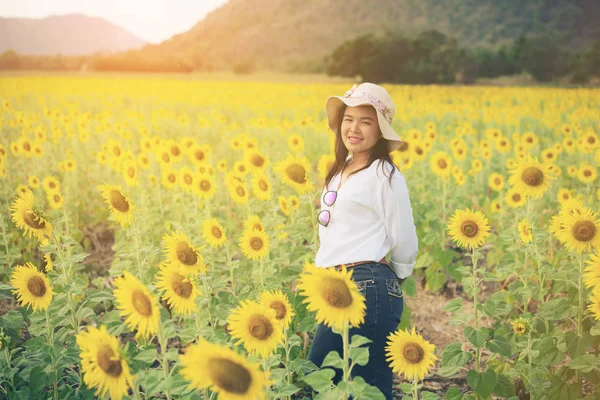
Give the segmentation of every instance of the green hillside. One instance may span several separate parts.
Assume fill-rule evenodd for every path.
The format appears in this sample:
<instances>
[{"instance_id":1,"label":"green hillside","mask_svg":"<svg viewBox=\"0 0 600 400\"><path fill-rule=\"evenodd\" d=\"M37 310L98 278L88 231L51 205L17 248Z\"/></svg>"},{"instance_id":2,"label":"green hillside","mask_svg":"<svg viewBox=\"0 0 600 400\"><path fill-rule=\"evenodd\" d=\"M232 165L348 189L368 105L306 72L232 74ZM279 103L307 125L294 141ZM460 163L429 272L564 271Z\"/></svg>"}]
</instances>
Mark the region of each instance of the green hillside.
<instances>
[{"instance_id":1,"label":"green hillside","mask_svg":"<svg viewBox=\"0 0 600 400\"><path fill-rule=\"evenodd\" d=\"M454 36L462 47L494 47L510 43L521 34L551 36L573 50L581 50L595 38L600 38L600 1L596 0L382 0L373 3L360 0L326 0L313 2L302 0L233 0L210 13L192 29L158 45L149 46L142 51L145 55L155 56L167 54L185 61L194 68L230 68L234 65L249 62L260 68L282 68L293 62L316 60L330 53L343 42L368 32L397 31L415 34L427 29L435 29Z\"/></svg>"}]
</instances>

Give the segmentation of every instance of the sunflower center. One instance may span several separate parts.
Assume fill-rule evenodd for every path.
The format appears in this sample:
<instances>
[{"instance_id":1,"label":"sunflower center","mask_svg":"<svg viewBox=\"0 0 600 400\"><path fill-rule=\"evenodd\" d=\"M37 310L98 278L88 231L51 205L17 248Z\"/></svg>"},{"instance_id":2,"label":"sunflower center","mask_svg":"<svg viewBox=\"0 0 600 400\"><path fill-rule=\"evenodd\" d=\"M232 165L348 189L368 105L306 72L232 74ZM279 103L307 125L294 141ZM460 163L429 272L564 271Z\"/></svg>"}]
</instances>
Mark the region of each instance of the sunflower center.
<instances>
[{"instance_id":1,"label":"sunflower center","mask_svg":"<svg viewBox=\"0 0 600 400\"><path fill-rule=\"evenodd\" d=\"M495 178L494 182L496 185L500 185L501 184L501 180L499 178Z\"/></svg>"},{"instance_id":2,"label":"sunflower center","mask_svg":"<svg viewBox=\"0 0 600 400\"><path fill-rule=\"evenodd\" d=\"M572 229L572 233L575 238L579 241L587 242L591 240L595 237L596 233L596 227L594 223L586 220L587 221L579 221L575 223Z\"/></svg>"},{"instance_id":3,"label":"sunflower center","mask_svg":"<svg viewBox=\"0 0 600 400\"><path fill-rule=\"evenodd\" d=\"M109 193L109 200L111 204L112 207L121 212L127 212L129 209L129 203L127 200L120 191L116 190L111 190Z\"/></svg>"},{"instance_id":4,"label":"sunflower center","mask_svg":"<svg viewBox=\"0 0 600 400\"><path fill-rule=\"evenodd\" d=\"M177 295L186 299L190 297L193 288L192 284L188 281L184 281L184 277L180 275L172 282L172 289Z\"/></svg>"},{"instance_id":5,"label":"sunflower center","mask_svg":"<svg viewBox=\"0 0 600 400\"><path fill-rule=\"evenodd\" d=\"M200 161L204 160L205 156L204 152L201 150L197 150L195 153L195 158Z\"/></svg>"},{"instance_id":6,"label":"sunflower center","mask_svg":"<svg viewBox=\"0 0 600 400\"><path fill-rule=\"evenodd\" d=\"M413 364L417 364L423 360L424 356L424 351L422 347L415 343L410 343L404 346L403 354L404 358L409 362Z\"/></svg>"},{"instance_id":7,"label":"sunflower center","mask_svg":"<svg viewBox=\"0 0 600 400\"><path fill-rule=\"evenodd\" d=\"M589 144L595 144L595 142L596 142L594 137L592 136L588 136L587 140Z\"/></svg>"},{"instance_id":8,"label":"sunflower center","mask_svg":"<svg viewBox=\"0 0 600 400\"><path fill-rule=\"evenodd\" d=\"M591 171L589 170L584 170L583 175L586 177L588 177L592 175Z\"/></svg>"},{"instance_id":9,"label":"sunflower center","mask_svg":"<svg viewBox=\"0 0 600 400\"><path fill-rule=\"evenodd\" d=\"M193 182L193 178L189 175L185 175L184 180L184 181L187 185L191 185Z\"/></svg>"},{"instance_id":10,"label":"sunflower center","mask_svg":"<svg viewBox=\"0 0 600 400\"><path fill-rule=\"evenodd\" d=\"M422 155L423 153L423 149L419 148L421 147L417 147L416 146L415 151L418 155Z\"/></svg>"},{"instance_id":11,"label":"sunflower center","mask_svg":"<svg viewBox=\"0 0 600 400\"><path fill-rule=\"evenodd\" d=\"M268 189L268 185L267 184L264 180L260 180L258 184L259 187L262 191L266 191Z\"/></svg>"},{"instance_id":12,"label":"sunflower center","mask_svg":"<svg viewBox=\"0 0 600 400\"><path fill-rule=\"evenodd\" d=\"M211 232L214 237L218 239L222 237L222 233L220 228L216 226L214 226L211 228Z\"/></svg>"},{"instance_id":13,"label":"sunflower center","mask_svg":"<svg viewBox=\"0 0 600 400\"><path fill-rule=\"evenodd\" d=\"M179 242L176 247L176 254L179 261L186 265L196 265L198 258L196 253L187 243L183 242Z\"/></svg>"},{"instance_id":14,"label":"sunflower center","mask_svg":"<svg viewBox=\"0 0 600 400\"><path fill-rule=\"evenodd\" d=\"M246 192L245 192L244 188L240 187L242 186L237 186L236 189L236 193L240 196L242 197L245 196Z\"/></svg>"},{"instance_id":15,"label":"sunflower center","mask_svg":"<svg viewBox=\"0 0 600 400\"><path fill-rule=\"evenodd\" d=\"M461 232L468 237L473 237L477 235L478 231L478 224L473 221L467 220L462 223L461 228Z\"/></svg>"},{"instance_id":16,"label":"sunflower center","mask_svg":"<svg viewBox=\"0 0 600 400\"><path fill-rule=\"evenodd\" d=\"M46 291L46 286L44 280L38 276L35 276L28 279L27 284L28 291L34 296L37 297L42 297L45 295Z\"/></svg>"},{"instance_id":17,"label":"sunflower center","mask_svg":"<svg viewBox=\"0 0 600 400\"><path fill-rule=\"evenodd\" d=\"M24 214L23 218L26 224L29 226L34 229L41 229L45 228L46 224L45 221L34 212L30 210L26 210Z\"/></svg>"},{"instance_id":18,"label":"sunflower center","mask_svg":"<svg viewBox=\"0 0 600 400\"><path fill-rule=\"evenodd\" d=\"M168 181L171 183L175 183L176 181L176 176L173 174L169 174L168 177Z\"/></svg>"},{"instance_id":19,"label":"sunflower center","mask_svg":"<svg viewBox=\"0 0 600 400\"><path fill-rule=\"evenodd\" d=\"M206 181L208 180L202 180L200 184L200 188L201 190L206 192L210 190L211 187L210 182Z\"/></svg>"},{"instance_id":20,"label":"sunflower center","mask_svg":"<svg viewBox=\"0 0 600 400\"><path fill-rule=\"evenodd\" d=\"M170 158L168 154L165 151L162 155L162 159L164 162L168 163L170 162Z\"/></svg>"},{"instance_id":21,"label":"sunflower center","mask_svg":"<svg viewBox=\"0 0 600 400\"><path fill-rule=\"evenodd\" d=\"M324 282L322 292L321 292L324 299L330 306L337 308L345 308L351 305L353 301L351 292L346 284L343 280L335 278L326 278Z\"/></svg>"},{"instance_id":22,"label":"sunflower center","mask_svg":"<svg viewBox=\"0 0 600 400\"><path fill-rule=\"evenodd\" d=\"M251 335L255 338L261 340L265 340L271 337L273 331L273 327L269 320L265 317L261 315L256 315L250 319L248 328Z\"/></svg>"},{"instance_id":23,"label":"sunflower center","mask_svg":"<svg viewBox=\"0 0 600 400\"><path fill-rule=\"evenodd\" d=\"M253 237L250 241L250 246L253 250L258 251L263 248L263 242L260 238L256 237Z\"/></svg>"},{"instance_id":24,"label":"sunflower center","mask_svg":"<svg viewBox=\"0 0 600 400\"><path fill-rule=\"evenodd\" d=\"M437 162L438 167L441 169L446 169L448 165L445 159L439 159Z\"/></svg>"},{"instance_id":25,"label":"sunflower center","mask_svg":"<svg viewBox=\"0 0 600 400\"><path fill-rule=\"evenodd\" d=\"M521 324L517 324L515 327L515 332L519 334L523 334L525 331L525 327Z\"/></svg>"},{"instance_id":26,"label":"sunflower center","mask_svg":"<svg viewBox=\"0 0 600 400\"><path fill-rule=\"evenodd\" d=\"M513 194L512 197L513 201L518 202L521 200L521 196L518 194Z\"/></svg>"},{"instance_id":27,"label":"sunflower center","mask_svg":"<svg viewBox=\"0 0 600 400\"><path fill-rule=\"evenodd\" d=\"M543 172L539 169L535 167L526 167L522 174L522 180L529 186L538 186L542 184L544 180L544 176Z\"/></svg>"},{"instance_id":28,"label":"sunflower center","mask_svg":"<svg viewBox=\"0 0 600 400\"><path fill-rule=\"evenodd\" d=\"M271 309L275 310L276 314L276 320L280 320L284 319L287 313L287 310L284 304L280 301L273 301L270 305Z\"/></svg>"},{"instance_id":29,"label":"sunflower center","mask_svg":"<svg viewBox=\"0 0 600 400\"><path fill-rule=\"evenodd\" d=\"M285 170L288 177L293 181L299 184L302 184L306 182L306 173L305 168L298 164L290 164Z\"/></svg>"},{"instance_id":30,"label":"sunflower center","mask_svg":"<svg viewBox=\"0 0 600 400\"><path fill-rule=\"evenodd\" d=\"M175 146L174 145L171 149L171 153L175 156L179 156L180 152L180 151L179 147Z\"/></svg>"},{"instance_id":31,"label":"sunflower center","mask_svg":"<svg viewBox=\"0 0 600 400\"><path fill-rule=\"evenodd\" d=\"M134 290L132 294L132 304L136 311L143 316L148 317L152 315L152 308L150 300L147 295L142 292L138 290Z\"/></svg>"},{"instance_id":32,"label":"sunflower center","mask_svg":"<svg viewBox=\"0 0 600 400\"><path fill-rule=\"evenodd\" d=\"M209 364L209 372L211 379L215 384L228 393L243 394L247 393L252 383L252 375L246 368L231 360L223 358L211 358Z\"/></svg>"},{"instance_id":33,"label":"sunflower center","mask_svg":"<svg viewBox=\"0 0 600 400\"><path fill-rule=\"evenodd\" d=\"M105 344L101 345L97 353L97 360L98 364L103 371L108 375L115 377L121 376L122 370L121 359L114 359L116 355L111 347Z\"/></svg>"},{"instance_id":34,"label":"sunflower center","mask_svg":"<svg viewBox=\"0 0 600 400\"><path fill-rule=\"evenodd\" d=\"M258 155L254 155L251 159L252 164L257 167L262 167L264 164L264 159L262 156Z\"/></svg>"},{"instance_id":35,"label":"sunflower center","mask_svg":"<svg viewBox=\"0 0 600 400\"><path fill-rule=\"evenodd\" d=\"M135 176L135 169L131 167L129 168L128 169L127 173L130 178L134 178Z\"/></svg>"}]
</instances>

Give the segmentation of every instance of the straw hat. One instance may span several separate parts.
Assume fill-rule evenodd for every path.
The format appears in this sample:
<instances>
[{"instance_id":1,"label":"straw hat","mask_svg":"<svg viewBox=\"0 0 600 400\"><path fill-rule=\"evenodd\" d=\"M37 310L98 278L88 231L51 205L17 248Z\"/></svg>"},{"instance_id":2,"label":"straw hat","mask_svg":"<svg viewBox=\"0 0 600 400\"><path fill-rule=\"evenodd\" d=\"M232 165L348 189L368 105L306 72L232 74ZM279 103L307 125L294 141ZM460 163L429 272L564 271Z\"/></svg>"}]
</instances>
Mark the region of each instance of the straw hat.
<instances>
[{"instance_id":1,"label":"straw hat","mask_svg":"<svg viewBox=\"0 0 600 400\"><path fill-rule=\"evenodd\" d=\"M387 140L388 153L393 151L402 145L402 141L391 125L395 112L395 107L393 101L388 93L382 86L366 82L357 86L356 84L342 96L331 96L328 98L325 106L330 129L335 133L339 125L339 112L344 103L347 106L372 105L375 109L377 114L379 126L384 138Z\"/></svg>"}]
</instances>

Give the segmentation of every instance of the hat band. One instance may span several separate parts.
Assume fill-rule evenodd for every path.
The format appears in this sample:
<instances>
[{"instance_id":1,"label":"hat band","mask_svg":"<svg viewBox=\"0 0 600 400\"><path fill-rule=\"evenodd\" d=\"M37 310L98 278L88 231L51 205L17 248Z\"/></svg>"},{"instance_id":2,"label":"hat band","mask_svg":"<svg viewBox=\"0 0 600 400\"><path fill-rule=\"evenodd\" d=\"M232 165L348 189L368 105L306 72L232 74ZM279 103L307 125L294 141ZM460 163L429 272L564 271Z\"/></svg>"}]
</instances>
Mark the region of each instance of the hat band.
<instances>
[{"instance_id":1,"label":"hat band","mask_svg":"<svg viewBox=\"0 0 600 400\"><path fill-rule=\"evenodd\" d=\"M374 96L367 92L361 92L353 96L353 94L356 88L355 84L351 89L346 92L342 97L347 98L356 98L367 101L373 105L384 117L387 122L391 125L392 121L393 113L391 109L387 107L384 103Z\"/></svg>"}]
</instances>

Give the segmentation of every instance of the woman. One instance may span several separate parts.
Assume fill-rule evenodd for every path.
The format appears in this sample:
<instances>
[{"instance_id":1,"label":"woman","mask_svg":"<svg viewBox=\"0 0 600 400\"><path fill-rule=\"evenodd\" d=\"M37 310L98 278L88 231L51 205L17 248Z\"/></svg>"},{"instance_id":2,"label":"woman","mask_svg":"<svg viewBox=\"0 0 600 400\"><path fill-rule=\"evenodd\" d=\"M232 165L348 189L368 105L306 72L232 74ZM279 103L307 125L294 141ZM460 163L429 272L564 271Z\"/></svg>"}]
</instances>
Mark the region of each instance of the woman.
<instances>
[{"instance_id":1,"label":"woman","mask_svg":"<svg viewBox=\"0 0 600 400\"><path fill-rule=\"evenodd\" d=\"M336 160L326 177L318 219L320 244L314 263L319 267L328 267L340 269L342 264L353 271L352 277L366 300L366 313L363 325L350 329L350 337L357 333L374 341L369 346L369 363L365 366L355 366L351 375L362 377L369 384L379 388L388 399L392 399L393 375L385 356L386 337L396 330L403 310L401 282L412 273L418 251L418 242L405 178L394 165L389 154L403 143L391 126L395 110L392 99L383 87L369 83L364 83L358 86L354 85L344 96L332 96L327 100L326 109L330 127L336 136L335 146ZM342 357L342 337L319 323L307 358L320 367L324 358L330 351L337 350ZM341 379L341 371L336 369L335 384ZM391 251L390 264L386 260L387 251Z\"/></svg>"}]
</instances>

